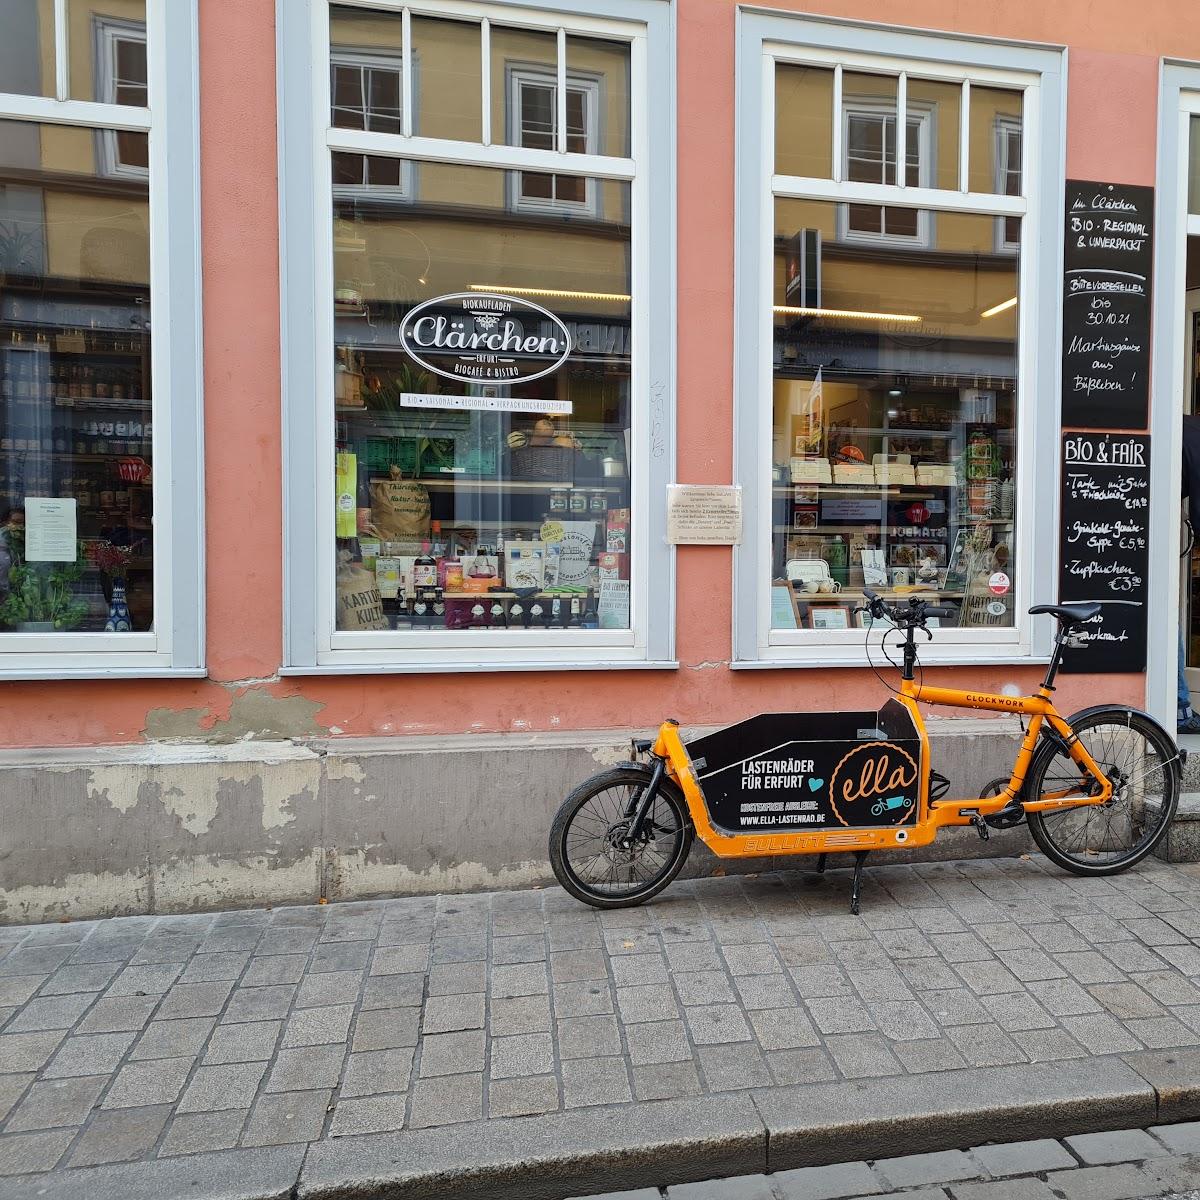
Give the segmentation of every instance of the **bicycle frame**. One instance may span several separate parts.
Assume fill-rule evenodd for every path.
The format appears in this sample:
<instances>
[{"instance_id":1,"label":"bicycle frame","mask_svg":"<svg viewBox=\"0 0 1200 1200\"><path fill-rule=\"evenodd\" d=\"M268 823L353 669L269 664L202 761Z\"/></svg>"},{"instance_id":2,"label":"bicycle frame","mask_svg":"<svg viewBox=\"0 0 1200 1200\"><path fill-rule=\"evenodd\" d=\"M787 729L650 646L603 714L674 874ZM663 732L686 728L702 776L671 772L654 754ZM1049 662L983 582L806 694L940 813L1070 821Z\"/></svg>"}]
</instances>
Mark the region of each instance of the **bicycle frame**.
<instances>
[{"instance_id":1,"label":"bicycle frame","mask_svg":"<svg viewBox=\"0 0 1200 1200\"><path fill-rule=\"evenodd\" d=\"M1019 697L922 685L909 678L903 679L896 699L908 710L919 737L921 749L918 814L914 824L903 827L820 829L763 833L731 833L712 824L695 769L673 720L662 724L650 753L665 764L666 773L682 788L698 837L719 857L730 858L908 848L932 843L943 826L968 826L1019 801L1026 812L1051 810L1106 804L1113 795L1112 784L1051 701L1052 684L1043 684L1034 695ZM1022 715L1029 720L1006 787L997 797L930 800L931 767L928 736L918 703ZM1034 800L1019 800L1038 741L1047 729L1081 769L1081 783L1088 777L1100 786L1087 790L1068 789Z\"/></svg>"}]
</instances>

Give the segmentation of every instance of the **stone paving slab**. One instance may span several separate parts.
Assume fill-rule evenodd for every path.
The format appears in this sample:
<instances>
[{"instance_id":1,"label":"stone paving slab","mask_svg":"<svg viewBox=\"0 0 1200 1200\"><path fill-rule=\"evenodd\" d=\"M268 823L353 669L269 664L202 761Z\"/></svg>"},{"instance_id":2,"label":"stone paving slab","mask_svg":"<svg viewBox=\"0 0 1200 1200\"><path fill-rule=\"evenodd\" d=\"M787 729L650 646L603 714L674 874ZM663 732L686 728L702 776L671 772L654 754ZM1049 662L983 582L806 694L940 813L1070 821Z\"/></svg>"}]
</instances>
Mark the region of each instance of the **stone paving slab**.
<instances>
[{"instance_id":1,"label":"stone paving slab","mask_svg":"<svg viewBox=\"0 0 1200 1200\"><path fill-rule=\"evenodd\" d=\"M289 1186L303 1194L336 1196L337 1175L403 1173L405 1196L454 1194L453 1179L486 1179L499 1195L516 1186L504 1155L519 1152L530 1163L521 1194L559 1200L624 1153L640 1164L657 1157L679 1171L665 1181L679 1185L718 1172L762 1172L836 1162L848 1136L881 1157L954 1149L984 1137L1056 1137L1200 1116L1200 867L1153 862L1111 879L1079 879L1026 857L868 868L861 918L846 913L848 871L778 873L680 882L644 908L598 913L554 889L0 929L0 1195L76 1195L81 1182L133 1196L131 1179L180 1178L198 1161L296 1164ZM888 1129L898 1122L916 1132L900 1143Z\"/></svg>"}]
</instances>

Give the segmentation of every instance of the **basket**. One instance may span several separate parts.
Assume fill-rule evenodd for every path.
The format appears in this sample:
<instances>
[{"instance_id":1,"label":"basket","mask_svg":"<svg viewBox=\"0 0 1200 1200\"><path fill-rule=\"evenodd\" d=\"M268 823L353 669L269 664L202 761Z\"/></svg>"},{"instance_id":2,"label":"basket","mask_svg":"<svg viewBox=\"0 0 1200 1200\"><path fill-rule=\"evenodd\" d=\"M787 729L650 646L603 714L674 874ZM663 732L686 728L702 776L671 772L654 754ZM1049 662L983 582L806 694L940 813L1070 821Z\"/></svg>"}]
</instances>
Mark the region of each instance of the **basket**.
<instances>
[{"instance_id":1,"label":"basket","mask_svg":"<svg viewBox=\"0 0 1200 1200\"><path fill-rule=\"evenodd\" d=\"M569 483L573 481L574 473L575 452L573 448L550 446L525 446L510 450L510 474L512 478L521 480Z\"/></svg>"}]
</instances>

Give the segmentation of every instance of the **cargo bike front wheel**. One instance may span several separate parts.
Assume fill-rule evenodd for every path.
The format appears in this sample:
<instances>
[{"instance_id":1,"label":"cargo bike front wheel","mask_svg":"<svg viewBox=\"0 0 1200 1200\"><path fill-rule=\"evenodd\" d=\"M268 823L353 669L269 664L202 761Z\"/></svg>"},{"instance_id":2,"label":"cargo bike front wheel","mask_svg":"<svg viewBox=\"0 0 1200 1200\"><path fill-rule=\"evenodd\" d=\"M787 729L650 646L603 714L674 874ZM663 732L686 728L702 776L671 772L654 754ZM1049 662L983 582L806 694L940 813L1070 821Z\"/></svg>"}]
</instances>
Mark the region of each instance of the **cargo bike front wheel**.
<instances>
[{"instance_id":1,"label":"cargo bike front wheel","mask_svg":"<svg viewBox=\"0 0 1200 1200\"><path fill-rule=\"evenodd\" d=\"M671 779L663 777L637 833L630 834L634 816L653 772L639 763L597 774L570 793L558 810L550 831L549 854L553 872L564 889L576 898L597 908L612 909L639 905L662 891L676 877L690 852L694 831L683 795Z\"/></svg>"}]
</instances>

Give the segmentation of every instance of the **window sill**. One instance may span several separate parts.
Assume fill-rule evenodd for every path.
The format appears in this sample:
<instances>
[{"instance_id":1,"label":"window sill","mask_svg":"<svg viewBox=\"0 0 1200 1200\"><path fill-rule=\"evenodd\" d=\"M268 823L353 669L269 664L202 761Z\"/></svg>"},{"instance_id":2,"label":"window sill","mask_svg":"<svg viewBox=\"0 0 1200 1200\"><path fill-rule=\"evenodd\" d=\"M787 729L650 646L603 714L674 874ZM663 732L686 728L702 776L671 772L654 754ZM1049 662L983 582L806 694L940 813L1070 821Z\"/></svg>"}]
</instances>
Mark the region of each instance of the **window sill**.
<instances>
[{"instance_id":1,"label":"window sill","mask_svg":"<svg viewBox=\"0 0 1200 1200\"><path fill-rule=\"evenodd\" d=\"M777 658L734 660L729 665L731 670L811 669L833 668L855 668L870 669L872 665L861 653L854 655L837 655L826 648L803 658ZM1050 655L1006 654L992 650L981 650L970 655L958 656L940 655L923 657L920 664L925 668L1003 665L1010 666L1044 666L1050 662ZM876 669L885 673L893 668L885 661L877 658L873 664Z\"/></svg>"},{"instance_id":2,"label":"window sill","mask_svg":"<svg viewBox=\"0 0 1200 1200\"><path fill-rule=\"evenodd\" d=\"M564 671L625 670L676 670L680 666L677 660L613 659L596 659L575 661L494 659L473 661L449 660L415 663L385 663L351 662L331 663L308 666L283 666L278 673L284 677L344 675L421 674L457 674Z\"/></svg>"},{"instance_id":3,"label":"window sill","mask_svg":"<svg viewBox=\"0 0 1200 1200\"><path fill-rule=\"evenodd\" d=\"M0 681L53 681L127 679L163 679L206 678L208 674L207 667L181 668L148 665L144 666L130 665L120 666L90 665L69 666L0 664Z\"/></svg>"}]
</instances>

